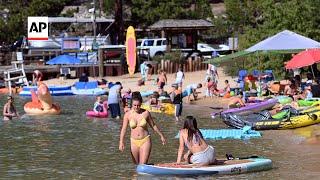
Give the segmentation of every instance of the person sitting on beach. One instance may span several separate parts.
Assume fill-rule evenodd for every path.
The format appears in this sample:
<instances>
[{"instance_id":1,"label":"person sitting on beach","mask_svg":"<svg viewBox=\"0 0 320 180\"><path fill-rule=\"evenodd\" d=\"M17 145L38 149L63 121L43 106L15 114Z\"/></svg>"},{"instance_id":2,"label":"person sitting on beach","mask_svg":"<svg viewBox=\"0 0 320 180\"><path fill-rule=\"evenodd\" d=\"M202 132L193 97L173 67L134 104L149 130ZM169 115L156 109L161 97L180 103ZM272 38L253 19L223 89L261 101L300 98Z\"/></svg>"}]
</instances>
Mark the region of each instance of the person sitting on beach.
<instances>
[{"instance_id":1,"label":"person sitting on beach","mask_svg":"<svg viewBox=\"0 0 320 180\"><path fill-rule=\"evenodd\" d=\"M315 82L315 84L311 86L313 97L320 97L320 79L317 79Z\"/></svg>"},{"instance_id":2,"label":"person sitting on beach","mask_svg":"<svg viewBox=\"0 0 320 180\"><path fill-rule=\"evenodd\" d=\"M295 81L293 78L291 81L290 79L290 84L287 85L284 90L284 95L292 96L292 97L297 94L298 91L296 85L295 86Z\"/></svg>"},{"instance_id":3,"label":"person sitting on beach","mask_svg":"<svg viewBox=\"0 0 320 180\"><path fill-rule=\"evenodd\" d=\"M293 97L295 102L296 101L302 99L311 99L313 96L311 89L311 86L309 85L307 86L306 86L302 94L294 95Z\"/></svg>"},{"instance_id":4,"label":"person sitting on beach","mask_svg":"<svg viewBox=\"0 0 320 180\"><path fill-rule=\"evenodd\" d=\"M176 121L179 121L180 117L182 113L182 107L183 109L182 102L182 93L180 89L178 84L173 84L172 87L173 89L171 93L170 94L170 98L172 102L175 106L175 117Z\"/></svg>"},{"instance_id":5,"label":"person sitting on beach","mask_svg":"<svg viewBox=\"0 0 320 180\"><path fill-rule=\"evenodd\" d=\"M3 116L4 116L3 120L5 121L10 120L14 117L18 117L19 116L15 107L13 103L14 101L13 97L12 96L8 96L7 99L7 103L4 105L3 110Z\"/></svg>"},{"instance_id":6,"label":"person sitting on beach","mask_svg":"<svg viewBox=\"0 0 320 180\"><path fill-rule=\"evenodd\" d=\"M134 164L144 164L148 163L149 155L150 157L151 147L152 147L150 134L148 130L148 125L160 136L163 146L167 142L164 136L155 123L149 111L141 109L142 99L140 92L132 92L132 109L126 112L123 119L123 124L121 130L119 144L119 149L122 153L125 147L124 142L125 144L125 136L128 125L131 129L131 156Z\"/></svg>"},{"instance_id":7,"label":"person sitting on beach","mask_svg":"<svg viewBox=\"0 0 320 180\"><path fill-rule=\"evenodd\" d=\"M86 73L82 73L79 79L79 82L88 82L89 80L88 75L87 77Z\"/></svg>"},{"instance_id":8,"label":"person sitting on beach","mask_svg":"<svg viewBox=\"0 0 320 180\"><path fill-rule=\"evenodd\" d=\"M122 102L124 110L124 112L126 112L130 110L132 106L132 96L131 89L129 88L127 89L126 89L124 94L122 96Z\"/></svg>"},{"instance_id":9,"label":"person sitting on beach","mask_svg":"<svg viewBox=\"0 0 320 180\"><path fill-rule=\"evenodd\" d=\"M177 163L180 164L182 161L182 157L189 163L205 166L205 165L214 164L216 160L215 157L215 150L212 146L208 145L204 139L202 134L198 128L196 119L192 116L187 116L184 122L184 124L183 129L180 130L179 135L179 146L177 159ZM183 155L184 149L185 146L188 150L186 154Z\"/></svg>"},{"instance_id":10,"label":"person sitting on beach","mask_svg":"<svg viewBox=\"0 0 320 180\"><path fill-rule=\"evenodd\" d=\"M154 106L160 106L160 101L158 99L160 96L158 92L154 91L150 98L148 102L149 105Z\"/></svg>"},{"instance_id":11,"label":"person sitting on beach","mask_svg":"<svg viewBox=\"0 0 320 180\"><path fill-rule=\"evenodd\" d=\"M243 97L243 92L239 92L239 95L237 96L231 97L230 102L229 100L228 108L242 107L245 106L245 101L246 103L244 96Z\"/></svg>"},{"instance_id":12,"label":"person sitting on beach","mask_svg":"<svg viewBox=\"0 0 320 180\"><path fill-rule=\"evenodd\" d=\"M312 73L307 73L307 78L306 85L312 85L313 81L313 77Z\"/></svg>"},{"instance_id":13,"label":"person sitting on beach","mask_svg":"<svg viewBox=\"0 0 320 180\"><path fill-rule=\"evenodd\" d=\"M196 84L192 84L187 86L185 91L187 96L188 96L187 101L190 102L190 96L193 95L194 100L196 100L198 95L196 90L202 88L202 84L200 83Z\"/></svg>"},{"instance_id":14,"label":"person sitting on beach","mask_svg":"<svg viewBox=\"0 0 320 180\"><path fill-rule=\"evenodd\" d=\"M103 103L101 99L101 96L97 96L96 99L96 103L95 101L93 111L97 113L102 112L103 112Z\"/></svg>"},{"instance_id":15,"label":"person sitting on beach","mask_svg":"<svg viewBox=\"0 0 320 180\"><path fill-rule=\"evenodd\" d=\"M223 97L230 93L231 89L230 91L230 85L228 80L225 80L225 87L223 89L216 91L214 91L214 94L218 96Z\"/></svg>"}]
</instances>

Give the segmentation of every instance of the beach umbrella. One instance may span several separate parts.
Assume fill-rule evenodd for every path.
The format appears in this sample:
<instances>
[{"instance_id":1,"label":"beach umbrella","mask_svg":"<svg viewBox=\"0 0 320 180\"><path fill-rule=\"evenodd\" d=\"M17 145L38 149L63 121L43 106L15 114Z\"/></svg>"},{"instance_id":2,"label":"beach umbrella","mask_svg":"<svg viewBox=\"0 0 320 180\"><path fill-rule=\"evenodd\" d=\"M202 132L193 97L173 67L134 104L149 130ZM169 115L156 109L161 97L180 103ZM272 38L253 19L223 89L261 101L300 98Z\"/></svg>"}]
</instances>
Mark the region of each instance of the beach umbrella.
<instances>
[{"instance_id":1,"label":"beach umbrella","mask_svg":"<svg viewBox=\"0 0 320 180\"><path fill-rule=\"evenodd\" d=\"M312 65L316 63L320 62L320 49L310 49L303 51L293 56L293 58L289 61L287 63L285 67L287 68L285 69L295 69Z\"/></svg>"},{"instance_id":2,"label":"beach umbrella","mask_svg":"<svg viewBox=\"0 0 320 180\"><path fill-rule=\"evenodd\" d=\"M81 62L81 60L73 56L67 55L62 55L58 56L52 59L45 63L50 65L65 64L80 64Z\"/></svg>"}]
</instances>

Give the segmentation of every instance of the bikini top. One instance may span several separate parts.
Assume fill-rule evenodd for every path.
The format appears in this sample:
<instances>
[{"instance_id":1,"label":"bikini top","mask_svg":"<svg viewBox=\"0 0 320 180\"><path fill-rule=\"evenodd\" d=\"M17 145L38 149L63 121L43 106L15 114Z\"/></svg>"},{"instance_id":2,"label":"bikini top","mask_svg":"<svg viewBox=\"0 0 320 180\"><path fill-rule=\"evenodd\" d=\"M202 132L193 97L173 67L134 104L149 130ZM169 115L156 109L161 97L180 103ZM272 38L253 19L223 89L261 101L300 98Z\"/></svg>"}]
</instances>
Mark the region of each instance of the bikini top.
<instances>
[{"instance_id":1,"label":"bikini top","mask_svg":"<svg viewBox=\"0 0 320 180\"><path fill-rule=\"evenodd\" d=\"M192 143L195 144L200 145L201 139L201 137L199 133L197 131L193 136ZM193 145L187 140L185 142L185 146L189 148Z\"/></svg>"},{"instance_id":2,"label":"bikini top","mask_svg":"<svg viewBox=\"0 0 320 180\"><path fill-rule=\"evenodd\" d=\"M131 119L130 121L129 119L129 126L133 129L134 129L138 126L144 128L144 130L147 126L147 122L145 118L143 116L143 119L142 117L140 121L138 125L137 122L137 121Z\"/></svg>"}]
</instances>

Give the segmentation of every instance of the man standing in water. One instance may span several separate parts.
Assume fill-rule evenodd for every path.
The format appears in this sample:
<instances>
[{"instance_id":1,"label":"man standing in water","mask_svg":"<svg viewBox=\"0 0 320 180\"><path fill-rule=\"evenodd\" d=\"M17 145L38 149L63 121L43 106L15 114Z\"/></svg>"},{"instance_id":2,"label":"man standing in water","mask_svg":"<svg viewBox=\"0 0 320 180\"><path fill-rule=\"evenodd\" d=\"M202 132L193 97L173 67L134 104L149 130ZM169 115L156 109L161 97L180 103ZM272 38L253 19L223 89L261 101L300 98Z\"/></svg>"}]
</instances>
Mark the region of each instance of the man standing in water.
<instances>
[{"instance_id":1,"label":"man standing in water","mask_svg":"<svg viewBox=\"0 0 320 180\"><path fill-rule=\"evenodd\" d=\"M7 98L7 102L4 106L3 111L4 120L3 118L4 121L10 120L14 117L17 117L18 115L18 114L14 105L13 104L14 99L13 98L12 96L8 96Z\"/></svg>"}]
</instances>

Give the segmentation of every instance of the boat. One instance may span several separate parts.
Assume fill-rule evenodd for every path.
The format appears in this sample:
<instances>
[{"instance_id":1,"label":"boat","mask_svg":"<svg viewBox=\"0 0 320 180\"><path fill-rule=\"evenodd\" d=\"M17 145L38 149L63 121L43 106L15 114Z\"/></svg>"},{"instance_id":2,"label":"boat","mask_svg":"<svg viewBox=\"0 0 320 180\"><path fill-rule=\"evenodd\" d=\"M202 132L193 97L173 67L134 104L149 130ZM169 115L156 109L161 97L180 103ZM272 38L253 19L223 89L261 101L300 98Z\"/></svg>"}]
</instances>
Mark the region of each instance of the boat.
<instances>
[{"instance_id":1,"label":"boat","mask_svg":"<svg viewBox=\"0 0 320 180\"><path fill-rule=\"evenodd\" d=\"M266 130L289 129L293 129L307 126L315 124L320 123L320 111L319 107L313 107L302 111L292 111L292 109L286 112L283 111L282 117L279 115L278 119L269 116L265 114L263 115L261 114L257 116L252 115L248 116L243 116L231 113L222 115L223 120L226 125L236 128L241 128L244 126L251 126L255 130Z\"/></svg>"},{"instance_id":2,"label":"boat","mask_svg":"<svg viewBox=\"0 0 320 180\"><path fill-rule=\"evenodd\" d=\"M261 112L259 111L270 109L279 102L278 101L277 99L269 99L264 101L256 103L251 103L243 107L236 108L232 108L221 112L215 112L211 114L211 117L214 118L218 115L224 115L222 114L232 113L240 115L246 115L251 114L257 112Z\"/></svg>"},{"instance_id":3,"label":"boat","mask_svg":"<svg viewBox=\"0 0 320 180\"><path fill-rule=\"evenodd\" d=\"M48 86L48 89L51 95L54 96L68 96L73 95L72 91L71 90L71 86ZM37 86L24 86L19 94L21 96L31 96L31 90L37 92Z\"/></svg>"},{"instance_id":4,"label":"boat","mask_svg":"<svg viewBox=\"0 0 320 180\"><path fill-rule=\"evenodd\" d=\"M159 106L152 106L148 104L143 103L141 106L141 108L142 108L149 111L149 112L162 113L170 115L174 115L175 111L175 105L171 103L161 103L161 105Z\"/></svg>"},{"instance_id":5,"label":"boat","mask_svg":"<svg viewBox=\"0 0 320 180\"><path fill-rule=\"evenodd\" d=\"M233 160L217 160L217 164L205 166L201 166L193 164L184 164L168 163L151 165L145 164L141 164L137 166L136 170L138 174L155 175L168 175L187 176L210 175L223 175L230 174L228 175L236 174L240 174L244 173L261 171L268 170L272 169L272 160L266 158L254 156L253 157L243 158L237 158Z\"/></svg>"}]
</instances>

